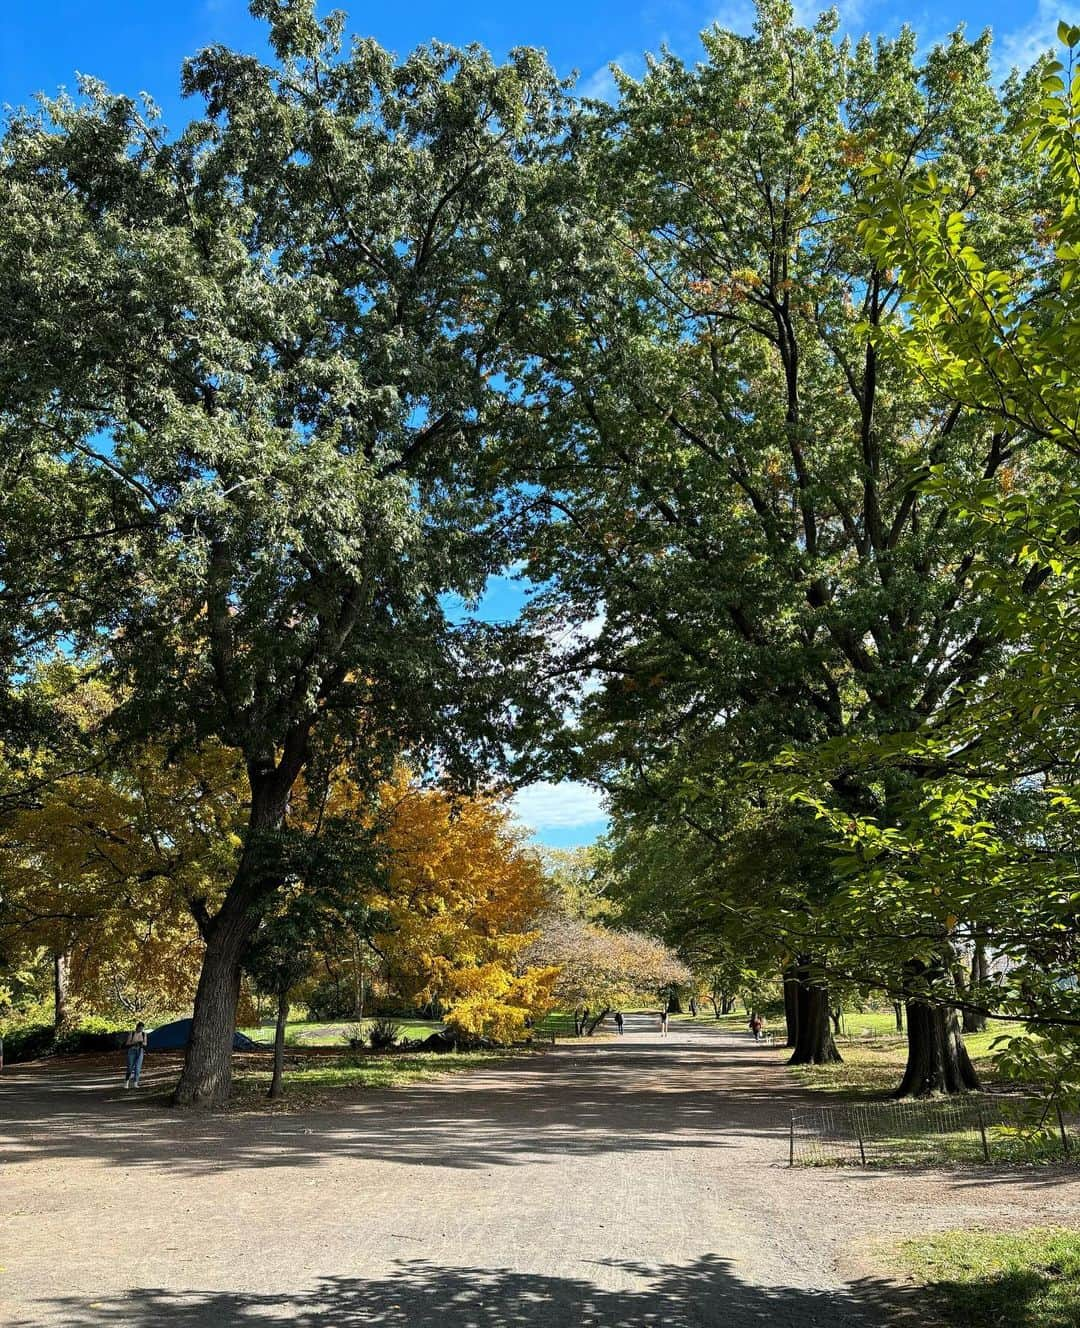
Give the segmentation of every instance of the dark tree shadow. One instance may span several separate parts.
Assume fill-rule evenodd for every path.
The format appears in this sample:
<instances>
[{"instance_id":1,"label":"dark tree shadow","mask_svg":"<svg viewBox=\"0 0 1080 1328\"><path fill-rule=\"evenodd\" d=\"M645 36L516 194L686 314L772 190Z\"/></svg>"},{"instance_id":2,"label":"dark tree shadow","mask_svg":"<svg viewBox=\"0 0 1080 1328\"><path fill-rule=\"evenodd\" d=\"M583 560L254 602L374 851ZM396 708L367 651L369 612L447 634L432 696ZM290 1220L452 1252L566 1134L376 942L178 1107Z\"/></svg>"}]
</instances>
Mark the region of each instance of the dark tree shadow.
<instances>
[{"instance_id":1,"label":"dark tree shadow","mask_svg":"<svg viewBox=\"0 0 1080 1328\"><path fill-rule=\"evenodd\" d=\"M927 1322L912 1290L868 1281L833 1293L786 1287L760 1288L741 1281L723 1259L707 1258L685 1267L650 1268L631 1264L614 1264L643 1283L638 1289L611 1290L583 1280L496 1270L441 1268L422 1261L409 1261L378 1281L328 1276L302 1293L286 1295L192 1291L188 1293L133 1287L119 1299L90 1302L60 1297L40 1305L68 1328L279 1328L529 1328L876 1328L895 1323ZM11 1328L30 1328L38 1320L16 1320Z\"/></svg>"},{"instance_id":2,"label":"dark tree shadow","mask_svg":"<svg viewBox=\"0 0 1080 1328\"><path fill-rule=\"evenodd\" d=\"M557 1158L691 1147L725 1149L749 1137L768 1142L777 1162L784 1161L790 1102L748 1074L737 1091L717 1092L717 1076L742 1068L740 1051L720 1044L716 1049L685 1048L674 1056L668 1051L607 1045L579 1052L572 1048L496 1065L492 1070L396 1090L365 1091L332 1107L282 1114L184 1114L169 1110L166 1093L176 1067L157 1064L146 1077L139 1098L123 1091L118 1072L108 1065L60 1067L0 1076L0 1164L68 1158L109 1162L135 1168L163 1165L193 1175L230 1167L315 1166L339 1156L471 1169Z\"/></svg>"}]
</instances>

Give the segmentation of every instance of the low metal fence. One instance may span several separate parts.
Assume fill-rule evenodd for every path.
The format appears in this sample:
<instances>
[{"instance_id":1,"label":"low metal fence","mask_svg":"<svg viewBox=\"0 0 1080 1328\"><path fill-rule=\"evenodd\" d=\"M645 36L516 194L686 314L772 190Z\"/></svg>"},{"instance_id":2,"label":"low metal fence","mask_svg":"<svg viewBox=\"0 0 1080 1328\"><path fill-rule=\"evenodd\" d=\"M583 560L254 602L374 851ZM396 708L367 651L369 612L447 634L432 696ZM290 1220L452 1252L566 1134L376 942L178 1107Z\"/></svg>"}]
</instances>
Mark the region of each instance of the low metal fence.
<instances>
[{"instance_id":1,"label":"low metal fence","mask_svg":"<svg viewBox=\"0 0 1080 1328\"><path fill-rule=\"evenodd\" d=\"M894 1102L845 1104L792 1111L790 1124L789 1165L852 1165L885 1167L1000 1162L1035 1162L1080 1156L1080 1133L1076 1122L1052 1099L1002 1095Z\"/></svg>"}]
</instances>

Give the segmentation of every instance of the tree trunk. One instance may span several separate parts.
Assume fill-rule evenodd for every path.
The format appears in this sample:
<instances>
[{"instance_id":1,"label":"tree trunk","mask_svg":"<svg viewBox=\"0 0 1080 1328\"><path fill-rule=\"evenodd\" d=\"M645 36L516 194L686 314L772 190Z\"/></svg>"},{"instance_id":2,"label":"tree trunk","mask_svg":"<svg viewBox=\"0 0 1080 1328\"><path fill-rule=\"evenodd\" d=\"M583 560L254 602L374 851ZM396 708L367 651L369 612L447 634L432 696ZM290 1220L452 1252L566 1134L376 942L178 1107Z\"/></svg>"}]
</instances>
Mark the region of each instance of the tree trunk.
<instances>
[{"instance_id":1,"label":"tree trunk","mask_svg":"<svg viewBox=\"0 0 1080 1328\"><path fill-rule=\"evenodd\" d=\"M904 1007L902 1002L896 1001L894 1004L895 1024L897 1033L902 1034L904 1031Z\"/></svg>"},{"instance_id":2,"label":"tree trunk","mask_svg":"<svg viewBox=\"0 0 1080 1328\"><path fill-rule=\"evenodd\" d=\"M722 1015L729 1015L733 1012L735 1004L735 996L728 996L723 998L721 1009Z\"/></svg>"},{"instance_id":3,"label":"tree trunk","mask_svg":"<svg viewBox=\"0 0 1080 1328\"><path fill-rule=\"evenodd\" d=\"M282 884L270 838L283 826L289 791L303 764L301 751L297 749L287 770L284 763L267 771L250 767L251 805L247 838L237 873L217 914L202 924L206 948L195 999L191 1035L181 1076L173 1097L174 1106L215 1108L225 1105L231 1089L232 1053L244 953L269 899Z\"/></svg>"},{"instance_id":4,"label":"tree trunk","mask_svg":"<svg viewBox=\"0 0 1080 1328\"><path fill-rule=\"evenodd\" d=\"M610 1007L604 1007L599 1014L587 1021L587 1025L584 1029L584 1035L588 1036L592 1036L596 1029L602 1022L610 1012Z\"/></svg>"},{"instance_id":5,"label":"tree trunk","mask_svg":"<svg viewBox=\"0 0 1080 1328\"><path fill-rule=\"evenodd\" d=\"M798 980L793 970L787 969L783 976L783 988L786 1031L786 1046L792 1048L797 1047L798 1037Z\"/></svg>"},{"instance_id":6,"label":"tree trunk","mask_svg":"<svg viewBox=\"0 0 1080 1328\"><path fill-rule=\"evenodd\" d=\"M931 1006L922 1001L912 1000L907 1003L908 1059L903 1079L896 1093L897 1098L929 1096L936 1093L953 1094L979 1090L981 1085L964 1045L955 1011L944 1007Z\"/></svg>"},{"instance_id":7,"label":"tree trunk","mask_svg":"<svg viewBox=\"0 0 1080 1328\"><path fill-rule=\"evenodd\" d=\"M842 1023L843 1011L841 1005L829 1010L832 1025L832 1029L834 1037L839 1036L842 1031Z\"/></svg>"},{"instance_id":8,"label":"tree trunk","mask_svg":"<svg viewBox=\"0 0 1080 1328\"><path fill-rule=\"evenodd\" d=\"M248 940L257 923L256 917L227 919L220 913L208 940L195 999L191 1035L180 1080L174 1093L174 1106L220 1107L227 1101L231 1087L232 1054L241 976L241 959Z\"/></svg>"},{"instance_id":9,"label":"tree trunk","mask_svg":"<svg viewBox=\"0 0 1080 1328\"><path fill-rule=\"evenodd\" d=\"M66 951L56 950L53 955L54 967L54 1032L59 1035L67 1025L69 1017L68 994L68 973L69 957Z\"/></svg>"},{"instance_id":10,"label":"tree trunk","mask_svg":"<svg viewBox=\"0 0 1080 1328\"><path fill-rule=\"evenodd\" d=\"M985 946L977 942L972 955L970 970L970 981L967 985L967 997L980 1003L988 973L988 967ZM973 1034L985 1031L987 1026L987 1016L979 1011L964 1009L962 1013L962 1031L966 1034Z\"/></svg>"},{"instance_id":11,"label":"tree trunk","mask_svg":"<svg viewBox=\"0 0 1080 1328\"><path fill-rule=\"evenodd\" d=\"M797 985L797 1027L796 1044L787 1064L826 1064L842 1061L831 1031L828 989L826 985L812 981L807 961L800 967Z\"/></svg>"},{"instance_id":12,"label":"tree trunk","mask_svg":"<svg viewBox=\"0 0 1080 1328\"><path fill-rule=\"evenodd\" d=\"M896 1092L898 1098L921 1097L937 1094L955 1094L979 1090L981 1086L963 1042L955 1009L910 996L906 1002L908 1057L902 1081ZM905 977L908 984L947 976L948 968L944 963L934 972L918 961L907 965Z\"/></svg>"},{"instance_id":13,"label":"tree trunk","mask_svg":"<svg viewBox=\"0 0 1080 1328\"><path fill-rule=\"evenodd\" d=\"M274 1047L274 1058L272 1078L267 1097L273 1100L283 1096L283 1069L286 1025L289 1011L289 993L281 990L278 994Z\"/></svg>"},{"instance_id":14,"label":"tree trunk","mask_svg":"<svg viewBox=\"0 0 1080 1328\"><path fill-rule=\"evenodd\" d=\"M710 1002L714 1010L714 1015L715 1019L719 1020L721 1016L721 1001L714 996L710 996Z\"/></svg>"},{"instance_id":15,"label":"tree trunk","mask_svg":"<svg viewBox=\"0 0 1080 1328\"><path fill-rule=\"evenodd\" d=\"M679 1014L683 1013L678 989L672 989L668 997L667 1006L669 1013Z\"/></svg>"}]
</instances>

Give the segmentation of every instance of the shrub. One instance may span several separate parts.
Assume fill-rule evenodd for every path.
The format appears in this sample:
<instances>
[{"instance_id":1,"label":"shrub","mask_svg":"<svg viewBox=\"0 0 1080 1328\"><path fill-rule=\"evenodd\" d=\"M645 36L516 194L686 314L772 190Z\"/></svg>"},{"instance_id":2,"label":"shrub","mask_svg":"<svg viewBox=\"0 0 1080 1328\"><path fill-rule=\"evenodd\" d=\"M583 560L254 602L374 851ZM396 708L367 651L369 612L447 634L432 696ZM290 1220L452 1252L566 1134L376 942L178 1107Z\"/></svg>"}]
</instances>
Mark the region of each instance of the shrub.
<instances>
[{"instance_id":1,"label":"shrub","mask_svg":"<svg viewBox=\"0 0 1080 1328\"><path fill-rule=\"evenodd\" d=\"M353 1023L345 1027L342 1034L343 1039L353 1050L357 1050L364 1045L366 1038L364 1027L361 1023Z\"/></svg>"},{"instance_id":2,"label":"shrub","mask_svg":"<svg viewBox=\"0 0 1080 1328\"><path fill-rule=\"evenodd\" d=\"M32 1024L13 1029L4 1035L4 1061L10 1063L33 1060L49 1053L53 1050L55 1042L54 1030L52 1024Z\"/></svg>"},{"instance_id":3,"label":"shrub","mask_svg":"<svg viewBox=\"0 0 1080 1328\"><path fill-rule=\"evenodd\" d=\"M388 1050L396 1045L399 1038L401 1026L391 1019L380 1018L373 1021L368 1030L368 1036L373 1050Z\"/></svg>"}]
</instances>

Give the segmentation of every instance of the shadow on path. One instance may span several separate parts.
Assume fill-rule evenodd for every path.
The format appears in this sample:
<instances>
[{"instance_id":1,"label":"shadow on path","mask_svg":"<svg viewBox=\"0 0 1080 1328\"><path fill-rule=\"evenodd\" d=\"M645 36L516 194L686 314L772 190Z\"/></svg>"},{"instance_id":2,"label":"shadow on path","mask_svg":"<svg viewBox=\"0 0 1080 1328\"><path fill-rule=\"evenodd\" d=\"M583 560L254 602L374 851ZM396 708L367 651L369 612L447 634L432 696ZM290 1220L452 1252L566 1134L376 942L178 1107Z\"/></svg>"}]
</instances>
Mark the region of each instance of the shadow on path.
<instances>
[{"instance_id":1,"label":"shadow on path","mask_svg":"<svg viewBox=\"0 0 1080 1328\"><path fill-rule=\"evenodd\" d=\"M757 1138L779 1160L789 1103L777 1094L777 1084L748 1066L745 1048L730 1038L706 1035L663 1043L628 1039L586 1047L568 1046L427 1084L341 1096L340 1105L295 1113L186 1115L168 1109L163 1096L175 1068L158 1066L138 1095L124 1092L112 1068L100 1065L27 1070L0 1080L0 1163L73 1158L137 1168L165 1164L188 1175L230 1167L315 1166L335 1156L476 1169L542 1159L682 1148L723 1148Z\"/></svg>"},{"instance_id":2,"label":"shadow on path","mask_svg":"<svg viewBox=\"0 0 1080 1328\"><path fill-rule=\"evenodd\" d=\"M914 1292L869 1280L838 1291L818 1292L786 1287L760 1288L743 1283L720 1258L704 1258L688 1266L651 1268L619 1262L609 1266L643 1280L641 1289L608 1290L584 1280L484 1269L445 1269L420 1261L405 1262L383 1279L323 1278L306 1292L274 1294L211 1292L180 1293L149 1288L134 1288L118 1299L90 1303L62 1297L48 1303L68 1328L233 1328L252 1324L264 1328L462 1328L764 1328L863 1328L897 1321L893 1316L908 1309L918 1314ZM11 1328L28 1328L35 1320L16 1320Z\"/></svg>"}]
</instances>

